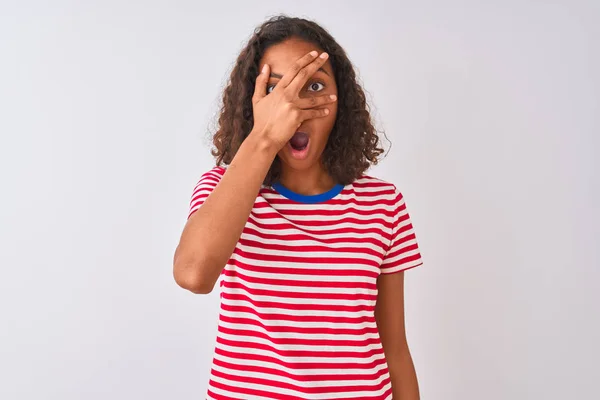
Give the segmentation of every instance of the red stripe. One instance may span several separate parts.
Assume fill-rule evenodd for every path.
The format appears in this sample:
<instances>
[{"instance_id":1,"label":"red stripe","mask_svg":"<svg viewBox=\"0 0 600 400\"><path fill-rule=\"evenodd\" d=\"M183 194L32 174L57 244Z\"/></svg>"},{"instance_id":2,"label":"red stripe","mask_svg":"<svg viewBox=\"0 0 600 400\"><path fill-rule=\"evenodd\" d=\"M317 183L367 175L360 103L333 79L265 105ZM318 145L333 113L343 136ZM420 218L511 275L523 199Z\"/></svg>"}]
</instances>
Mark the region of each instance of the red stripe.
<instances>
[{"instance_id":1,"label":"red stripe","mask_svg":"<svg viewBox=\"0 0 600 400\"><path fill-rule=\"evenodd\" d=\"M267 289L261 289L249 288L242 282L237 282L225 281L223 280L221 284L224 288L234 288L243 289L250 294L257 295L287 298L301 298L314 300L321 299L344 300L352 301L357 300L367 300L376 301L376 295L365 293L313 293L297 292L277 290Z\"/></svg>"},{"instance_id":2,"label":"red stripe","mask_svg":"<svg viewBox=\"0 0 600 400\"><path fill-rule=\"evenodd\" d=\"M242 394L246 396L259 396L276 400L306 400L300 397L285 395L278 393L263 390L253 389L249 389L244 387L236 386L232 386L220 383L211 379L209 382L209 386L217 388L232 393ZM220 376L220 374L214 374L217 371L211 370L211 374L215 376ZM278 386L274 386L275 390ZM249 397L243 397L247 399Z\"/></svg>"},{"instance_id":3,"label":"red stripe","mask_svg":"<svg viewBox=\"0 0 600 400\"><path fill-rule=\"evenodd\" d=\"M416 254L411 256L399 259L396 261L387 263L382 265L382 269L383 268L389 269L394 267L408 264L418 260L422 257L418 254ZM417 265L413 265L416 266L421 265L420 263Z\"/></svg>"},{"instance_id":4,"label":"red stripe","mask_svg":"<svg viewBox=\"0 0 600 400\"><path fill-rule=\"evenodd\" d=\"M395 246L395 250L390 253L387 257L388 258L392 258L405 253L413 251L418 250L418 248L417 244L414 244L403 247L399 247L399 245ZM417 258L420 257L419 254L416 254Z\"/></svg>"},{"instance_id":5,"label":"red stripe","mask_svg":"<svg viewBox=\"0 0 600 400\"><path fill-rule=\"evenodd\" d=\"M268 262L272 261L275 262L289 262L317 264L351 264L355 265L359 264L377 267L381 265L377 261L368 259L344 257L310 257L298 255L296 256L269 254L261 254L243 250L236 247L234 253L249 259L255 259Z\"/></svg>"},{"instance_id":6,"label":"red stripe","mask_svg":"<svg viewBox=\"0 0 600 400\"><path fill-rule=\"evenodd\" d=\"M291 288L298 287L308 287L331 288L363 289L372 290L377 290L376 281L368 282L354 281L356 282L334 281L316 281L304 280L306 281L283 279L278 279L263 277L254 277L246 275L239 270L224 269L222 275L233 277L238 277L246 282L266 285L281 286L286 286Z\"/></svg>"},{"instance_id":7,"label":"red stripe","mask_svg":"<svg viewBox=\"0 0 600 400\"><path fill-rule=\"evenodd\" d=\"M337 381L372 380L378 380L388 372L386 368L383 368L377 372L366 374L346 374L342 371L350 369L346 364L337 364L337 374L312 374L308 375L292 374L284 370L256 365L251 366L231 363L215 359L214 364L232 371L246 371L250 370L254 372L263 373L295 380L302 382ZM296 364L293 368L301 369ZM244 357L245 361L249 358ZM368 371L370 369L364 369Z\"/></svg>"},{"instance_id":8,"label":"red stripe","mask_svg":"<svg viewBox=\"0 0 600 400\"><path fill-rule=\"evenodd\" d=\"M355 336L379 333L378 332L376 325L369 327L363 327L352 329L348 328L320 327L301 327L285 325L266 325L261 321L254 319L243 317L233 317L221 314L218 320L232 324L237 324L254 325L269 332L278 333L296 333L304 335L324 334L335 335L357 335Z\"/></svg>"},{"instance_id":9,"label":"red stripe","mask_svg":"<svg viewBox=\"0 0 600 400\"><path fill-rule=\"evenodd\" d=\"M216 400L244 400L240 398L236 398L228 396L217 394L211 391L209 387L207 394L211 397Z\"/></svg>"}]
</instances>

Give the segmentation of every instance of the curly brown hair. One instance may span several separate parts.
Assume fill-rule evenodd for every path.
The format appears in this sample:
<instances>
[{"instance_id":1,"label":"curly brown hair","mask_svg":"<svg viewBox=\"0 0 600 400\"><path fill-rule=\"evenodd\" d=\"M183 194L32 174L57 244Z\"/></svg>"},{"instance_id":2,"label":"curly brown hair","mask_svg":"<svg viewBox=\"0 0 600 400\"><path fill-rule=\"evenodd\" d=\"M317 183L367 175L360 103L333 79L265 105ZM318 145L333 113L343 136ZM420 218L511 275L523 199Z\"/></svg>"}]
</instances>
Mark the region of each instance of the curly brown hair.
<instances>
[{"instance_id":1,"label":"curly brown hair","mask_svg":"<svg viewBox=\"0 0 600 400\"><path fill-rule=\"evenodd\" d=\"M215 148L211 152L216 159L218 166L230 164L242 143L251 131L254 123L252 100L260 61L267 48L291 38L298 38L317 46L328 54L338 89L338 113L322 157L323 164L327 171L337 183L346 185L358 178L373 164L377 164L380 156L384 151L379 145L379 137L371 119L370 110L363 90L357 79L353 66L343 49L327 31L315 22L305 19L279 15L269 19L256 28L248 42L239 55L234 66L223 94L222 105L219 115L217 132L213 136L213 144ZM271 185L279 179L281 171L281 161L276 157L264 181L264 185Z\"/></svg>"}]
</instances>

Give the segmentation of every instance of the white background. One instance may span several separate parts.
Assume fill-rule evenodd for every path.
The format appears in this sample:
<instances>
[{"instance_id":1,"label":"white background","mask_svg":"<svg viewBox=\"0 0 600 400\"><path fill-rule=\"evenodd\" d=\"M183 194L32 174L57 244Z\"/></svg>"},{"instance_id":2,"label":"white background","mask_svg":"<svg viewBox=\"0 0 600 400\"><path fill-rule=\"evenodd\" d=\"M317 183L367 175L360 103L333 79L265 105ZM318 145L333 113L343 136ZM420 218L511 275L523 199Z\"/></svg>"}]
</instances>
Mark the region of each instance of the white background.
<instances>
[{"instance_id":1,"label":"white background","mask_svg":"<svg viewBox=\"0 0 600 400\"><path fill-rule=\"evenodd\" d=\"M202 1L1 2L0 10L0 275L0 399L202 399L205 394L216 326L218 290L209 296L194 295L177 287L172 278L172 256L187 215L190 194L200 174L212 167L208 130L233 61L254 28L268 16L281 12L313 18L327 28L348 52L369 95L377 122L394 144L387 158L369 173L398 184L407 199L426 265L407 274L407 329L424 400L599 399L600 279L600 165L595 157L600 143L600 3L596 1L432 1L406 2L312 1L204 2Z\"/></svg>"}]
</instances>

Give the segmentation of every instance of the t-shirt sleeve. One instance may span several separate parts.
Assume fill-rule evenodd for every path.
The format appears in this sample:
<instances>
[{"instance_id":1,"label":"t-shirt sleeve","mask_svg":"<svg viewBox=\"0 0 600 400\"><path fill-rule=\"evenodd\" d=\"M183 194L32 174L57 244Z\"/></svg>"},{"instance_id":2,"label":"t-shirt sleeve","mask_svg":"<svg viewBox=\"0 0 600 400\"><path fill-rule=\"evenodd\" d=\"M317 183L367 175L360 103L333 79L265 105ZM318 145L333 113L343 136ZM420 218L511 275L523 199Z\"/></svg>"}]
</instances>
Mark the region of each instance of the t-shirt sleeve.
<instances>
[{"instance_id":1,"label":"t-shirt sleeve","mask_svg":"<svg viewBox=\"0 0 600 400\"><path fill-rule=\"evenodd\" d=\"M188 219L200 208L219 182L225 172L225 168L221 167L216 167L201 175L193 190L189 206Z\"/></svg>"},{"instance_id":2,"label":"t-shirt sleeve","mask_svg":"<svg viewBox=\"0 0 600 400\"><path fill-rule=\"evenodd\" d=\"M394 216L393 220L391 238L388 250L385 255L381 267L381 274L388 274L402 271L422 265L422 260L412 223L403 196L394 185Z\"/></svg>"}]
</instances>

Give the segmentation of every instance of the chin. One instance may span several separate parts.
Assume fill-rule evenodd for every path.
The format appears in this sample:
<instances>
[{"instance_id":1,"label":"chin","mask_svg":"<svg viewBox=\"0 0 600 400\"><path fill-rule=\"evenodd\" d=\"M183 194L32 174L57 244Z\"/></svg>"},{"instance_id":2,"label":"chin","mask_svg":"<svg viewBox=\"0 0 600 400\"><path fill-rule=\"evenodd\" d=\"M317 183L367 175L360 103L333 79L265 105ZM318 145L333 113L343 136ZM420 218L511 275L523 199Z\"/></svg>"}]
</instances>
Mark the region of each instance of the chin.
<instances>
[{"instance_id":1,"label":"chin","mask_svg":"<svg viewBox=\"0 0 600 400\"><path fill-rule=\"evenodd\" d=\"M315 163L315 162L311 157L301 160L296 159L288 157L280 157L281 162L286 165L286 166L295 170L307 170L311 168Z\"/></svg>"}]
</instances>

